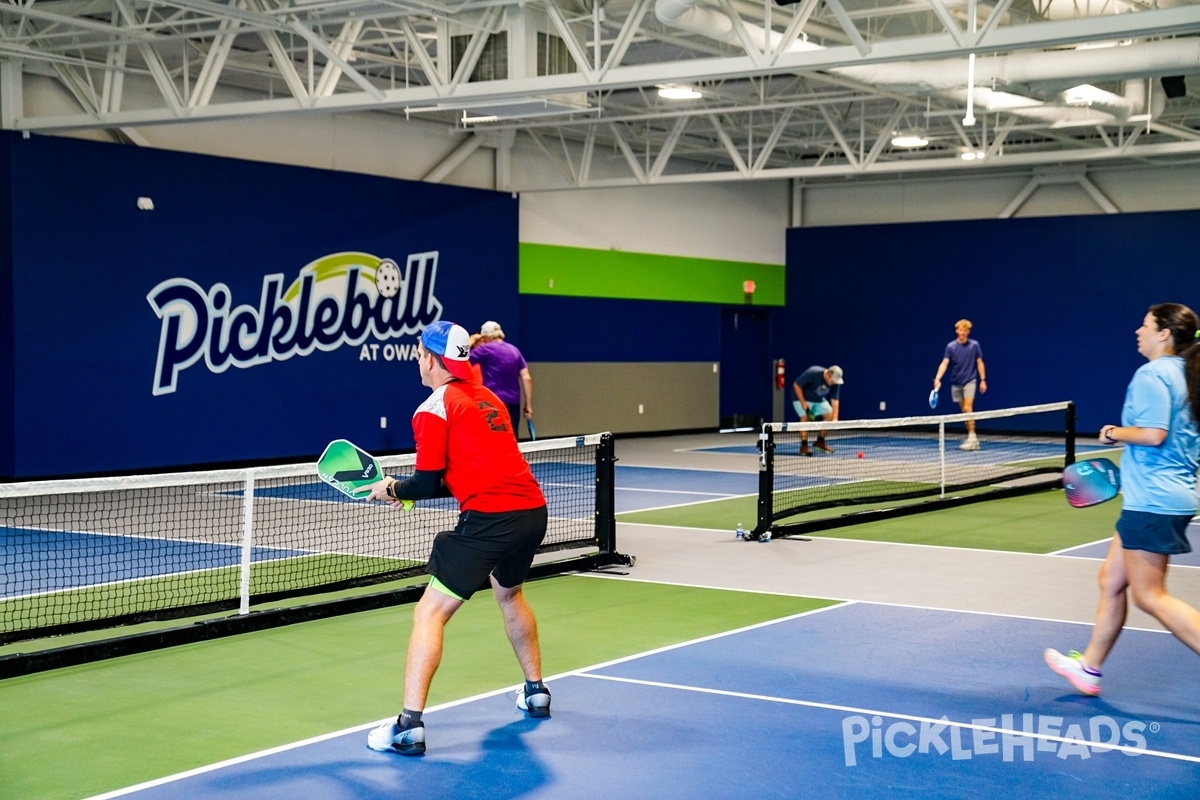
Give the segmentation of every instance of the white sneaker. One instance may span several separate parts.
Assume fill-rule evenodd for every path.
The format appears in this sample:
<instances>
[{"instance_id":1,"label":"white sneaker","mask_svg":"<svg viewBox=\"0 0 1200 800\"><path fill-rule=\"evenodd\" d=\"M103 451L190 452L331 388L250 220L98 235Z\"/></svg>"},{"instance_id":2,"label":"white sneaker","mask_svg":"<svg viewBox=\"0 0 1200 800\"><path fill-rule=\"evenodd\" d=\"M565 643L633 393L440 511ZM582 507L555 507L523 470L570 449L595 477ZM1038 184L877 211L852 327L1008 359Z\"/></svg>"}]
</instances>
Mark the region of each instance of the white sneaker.
<instances>
[{"instance_id":1,"label":"white sneaker","mask_svg":"<svg viewBox=\"0 0 1200 800\"><path fill-rule=\"evenodd\" d=\"M1069 681L1073 687L1082 693L1092 696L1098 695L1101 690L1101 673L1088 667L1083 663L1081 654L1076 651L1070 651L1066 656L1054 649L1045 649L1044 658L1048 666L1055 672Z\"/></svg>"},{"instance_id":2,"label":"white sneaker","mask_svg":"<svg viewBox=\"0 0 1200 800\"><path fill-rule=\"evenodd\" d=\"M530 717L539 718L550 717L550 710L551 696L548 689L526 696L524 686L517 691L516 702L517 708L528 713Z\"/></svg>"},{"instance_id":3,"label":"white sneaker","mask_svg":"<svg viewBox=\"0 0 1200 800\"><path fill-rule=\"evenodd\" d=\"M373 750L382 752L395 751L404 755L415 756L424 754L426 750L424 724L421 720L412 727L402 731L394 721L385 723L374 729L368 735L368 747Z\"/></svg>"},{"instance_id":4,"label":"white sneaker","mask_svg":"<svg viewBox=\"0 0 1200 800\"><path fill-rule=\"evenodd\" d=\"M980 445L978 440L974 435L970 436L960 445L960 449L964 451L976 451L980 449Z\"/></svg>"}]
</instances>

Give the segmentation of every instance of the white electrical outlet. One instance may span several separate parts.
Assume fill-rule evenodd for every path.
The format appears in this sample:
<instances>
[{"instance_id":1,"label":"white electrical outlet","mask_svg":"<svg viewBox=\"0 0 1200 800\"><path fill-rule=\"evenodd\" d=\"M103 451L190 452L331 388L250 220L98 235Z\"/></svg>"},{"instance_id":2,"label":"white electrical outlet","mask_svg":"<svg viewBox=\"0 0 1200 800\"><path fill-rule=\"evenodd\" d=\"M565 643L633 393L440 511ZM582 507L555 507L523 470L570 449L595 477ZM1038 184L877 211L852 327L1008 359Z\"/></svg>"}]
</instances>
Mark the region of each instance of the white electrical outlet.
<instances>
[{"instance_id":1,"label":"white electrical outlet","mask_svg":"<svg viewBox=\"0 0 1200 800\"><path fill-rule=\"evenodd\" d=\"M386 416L381 416L380 421L380 425L381 429L386 429L387 425L387 420Z\"/></svg>"},{"instance_id":2,"label":"white electrical outlet","mask_svg":"<svg viewBox=\"0 0 1200 800\"><path fill-rule=\"evenodd\" d=\"M638 407L638 413L640 414L644 414L644 404L639 404Z\"/></svg>"},{"instance_id":3,"label":"white electrical outlet","mask_svg":"<svg viewBox=\"0 0 1200 800\"><path fill-rule=\"evenodd\" d=\"M886 401L880 401L879 406L879 410L881 411L885 411L886 409Z\"/></svg>"}]
</instances>

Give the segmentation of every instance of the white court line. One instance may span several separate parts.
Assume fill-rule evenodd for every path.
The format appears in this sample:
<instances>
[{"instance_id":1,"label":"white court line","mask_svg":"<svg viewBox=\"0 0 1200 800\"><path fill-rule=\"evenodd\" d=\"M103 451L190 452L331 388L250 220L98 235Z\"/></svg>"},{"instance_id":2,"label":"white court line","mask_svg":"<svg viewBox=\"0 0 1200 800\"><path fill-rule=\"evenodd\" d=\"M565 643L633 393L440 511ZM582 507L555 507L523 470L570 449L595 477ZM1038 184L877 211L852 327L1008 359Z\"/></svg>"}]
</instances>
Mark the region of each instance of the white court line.
<instances>
[{"instance_id":1,"label":"white court line","mask_svg":"<svg viewBox=\"0 0 1200 800\"><path fill-rule=\"evenodd\" d=\"M622 456L618 467L618 471L623 468L656 470L678 472L704 472L720 474L722 473L741 476L752 475L757 475L758 469L741 471L733 469L712 467L691 467L665 466L657 464L634 463ZM686 450L676 450L672 452L680 453L693 452Z\"/></svg>"},{"instance_id":2,"label":"white court line","mask_svg":"<svg viewBox=\"0 0 1200 800\"><path fill-rule=\"evenodd\" d=\"M604 573L574 573L579 577L613 580L690 588L808 599L833 601L836 605L820 609L841 608L856 604L985 616L1040 622L1080 625L1091 627L1094 622L989 611L975 610L853 598L834 597L801 593L748 589L723 586L644 579ZM1121 630L1170 635L1168 631L1127 625Z\"/></svg>"},{"instance_id":3,"label":"white court line","mask_svg":"<svg viewBox=\"0 0 1200 800\"><path fill-rule=\"evenodd\" d=\"M707 500L687 502L615 512L618 519L623 514L631 514L646 511L654 511L701 506L708 503L718 502L730 499L755 498L757 494L748 494L713 496L709 493L702 493L710 496ZM656 527L686 527L646 523ZM713 531L722 529L700 528L691 528L697 530ZM629 523L633 524L645 524L643 523Z\"/></svg>"},{"instance_id":4,"label":"white court line","mask_svg":"<svg viewBox=\"0 0 1200 800\"><path fill-rule=\"evenodd\" d=\"M1098 561L1104 561L1104 555L1073 555L1072 551L1101 544L1107 545L1112 541L1111 535L1110 537L1079 545L1046 554L1047 555L1079 560ZM1171 569L1200 569L1200 565L1192 564L1182 564L1171 561L1169 565ZM1200 523L1192 522L1189 527L1195 525L1200 526Z\"/></svg>"},{"instance_id":5,"label":"white court line","mask_svg":"<svg viewBox=\"0 0 1200 800\"><path fill-rule=\"evenodd\" d=\"M1072 551L1101 544L1106 544L1112 540L1111 534L1110 536L1090 542L1084 543L1048 553L1046 555L1057 556L1065 556Z\"/></svg>"},{"instance_id":6,"label":"white court line","mask_svg":"<svg viewBox=\"0 0 1200 800\"><path fill-rule=\"evenodd\" d=\"M785 622L854 605L876 605L1039 621L1086 625L1093 623L992 612L971 611L905 604L833 598L811 598L833 600L835 604L645 651L546 677L547 682L574 676L596 678L605 677L587 674L592 671ZM233 758L94 796L87 800L108 800L287 751L370 729L393 718L389 717ZM578 576L604 580L624 580L633 582L792 597L811 597L806 595L648 580L592 573L582 573ZM426 708L426 714L515 691L520 685L512 685ZM693 688L692 690L835 709L842 708L831 705ZM944 724L1037 738L1062 738L931 719L934 724ZM1137 751L1169 758L1176 758L1200 762L1200 758L1153 751ZM923 718L878 711L868 712L899 719L919 720ZM1165 631L1128 627L1125 629L1160 633ZM1107 749L1122 749L1123 745L1095 745ZM1078 740L1064 740L1079 744L1087 744ZM677 686L672 688L688 689L692 687Z\"/></svg>"},{"instance_id":7,"label":"white court line","mask_svg":"<svg viewBox=\"0 0 1200 800\"><path fill-rule=\"evenodd\" d=\"M391 716L382 719L244 755L90 797L86 800L108 800L179 781L188 778L358 732L369 730L395 717ZM584 676L585 672L619 664L647 656L668 652L679 648L710 641L803 617L841 606L835 605L796 614L657 648L546 677L544 681L548 682L574 676ZM426 714L515 691L522 685L515 684L430 707L422 713Z\"/></svg>"},{"instance_id":8,"label":"white court line","mask_svg":"<svg viewBox=\"0 0 1200 800\"><path fill-rule=\"evenodd\" d=\"M1080 560L1099 561L1103 558L1096 556L1077 556L1068 554L1070 550L1109 541L1103 539L1058 551L1043 553L1033 553L1022 551L903 542L891 542L881 539L863 539L851 537L825 536L820 532L801 532L794 535L773 535L772 541L778 541L811 537L818 540L854 543L861 545L880 545L892 547L921 548L961 552L996 553L1035 558L1045 558L1050 556ZM652 523L621 519L621 515L637 513L643 511L654 511L693 506L728 498L716 498L713 500L634 510L617 512L616 519L618 524L639 526L651 528L718 533L733 530L728 528L713 528ZM1198 565L1171 563L1171 569L1200 569ZM738 497L753 497L757 495L741 495ZM753 544L770 544L755 541Z\"/></svg>"},{"instance_id":9,"label":"white court line","mask_svg":"<svg viewBox=\"0 0 1200 800\"><path fill-rule=\"evenodd\" d=\"M712 491L698 491L663 489L637 488L616 486L615 490L619 492L636 492L685 495L693 495L707 497L724 498L744 496L757 496L754 494L723 493Z\"/></svg>"},{"instance_id":10,"label":"white court line","mask_svg":"<svg viewBox=\"0 0 1200 800\"><path fill-rule=\"evenodd\" d=\"M796 541L809 537L815 540L853 543L859 545L871 545L893 547L921 548L956 552L997 553L1023 557L1042 558L1057 555L1056 553L1033 553L1024 551L905 542L893 542L882 539L864 539L860 538L822 535L823 531L806 532L802 531L796 534L773 534L771 542L792 539ZM715 533L734 530L727 528L713 528L640 522L620 519L621 514L637 513L630 511L617 513L619 524L641 526L651 528L701 531ZM747 544L756 544L769 545L769 542L747 542ZM681 506L699 505L686 503ZM754 495L742 495L748 497Z\"/></svg>"},{"instance_id":11,"label":"white court line","mask_svg":"<svg viewBox=\"0 0 1200 800\"><path fill-rule=\"evenodd\" d=\"M994 733L1003 735L1077 745L1085 745L1094 749L1119 751L1132 755L1148 755L1200 764L1200 757L1170 752L1137 748L1129 745L1122 745L983 725L952 721L947 719L897 713L883 710L856 707L700 687L603 675L581 674L580 677L683 691L792 705L857 714L864 716L878 716L928 724Z\"/></svg>"}]
</instances>

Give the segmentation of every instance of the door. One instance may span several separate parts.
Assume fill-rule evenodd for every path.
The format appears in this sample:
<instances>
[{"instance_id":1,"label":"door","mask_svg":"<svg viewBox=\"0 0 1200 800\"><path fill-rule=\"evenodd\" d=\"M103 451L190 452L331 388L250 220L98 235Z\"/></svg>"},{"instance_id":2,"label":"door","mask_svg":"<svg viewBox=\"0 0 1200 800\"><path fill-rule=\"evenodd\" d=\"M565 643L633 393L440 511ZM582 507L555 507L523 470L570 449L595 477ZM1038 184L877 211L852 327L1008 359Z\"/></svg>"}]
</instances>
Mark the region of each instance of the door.
<instances>
[{"instance_id":1,"label":"door","mask_svg":"<svg viewBox=\"0 0 1200 800\"><path fill-rule=\"evenodd\" d=\"M722 311L720 367L720 424L721 428L756 426L770 418L774 377L769 352L769 313L766 309L727 308Z\"/></svg>"}]
</instances>

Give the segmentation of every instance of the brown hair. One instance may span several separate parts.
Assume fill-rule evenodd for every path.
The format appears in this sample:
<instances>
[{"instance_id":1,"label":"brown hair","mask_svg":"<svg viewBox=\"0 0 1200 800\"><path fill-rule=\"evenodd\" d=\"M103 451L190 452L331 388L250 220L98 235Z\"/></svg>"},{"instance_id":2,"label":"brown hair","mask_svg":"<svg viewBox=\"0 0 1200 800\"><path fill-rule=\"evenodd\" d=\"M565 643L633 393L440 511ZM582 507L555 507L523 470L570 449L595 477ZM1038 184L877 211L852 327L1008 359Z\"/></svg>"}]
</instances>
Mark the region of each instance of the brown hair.
<instances>
[{"instance_id":1,"label":"brown hair","mask_svg":"<svg viewBox=\"0 0 1200 800\"><path fill-rule=\"evenodd\" d=\"M1171 335L1171 343L1173 354L1180 356L1184 359L1188 400L1194 424L1200 425L1200 345L1200 320L1190 308L1181 304L1173 303L1162 303L1150 307L1149 312L1154 318L1159 330L1168 330Z\"/></svg>"}]
</instances>

